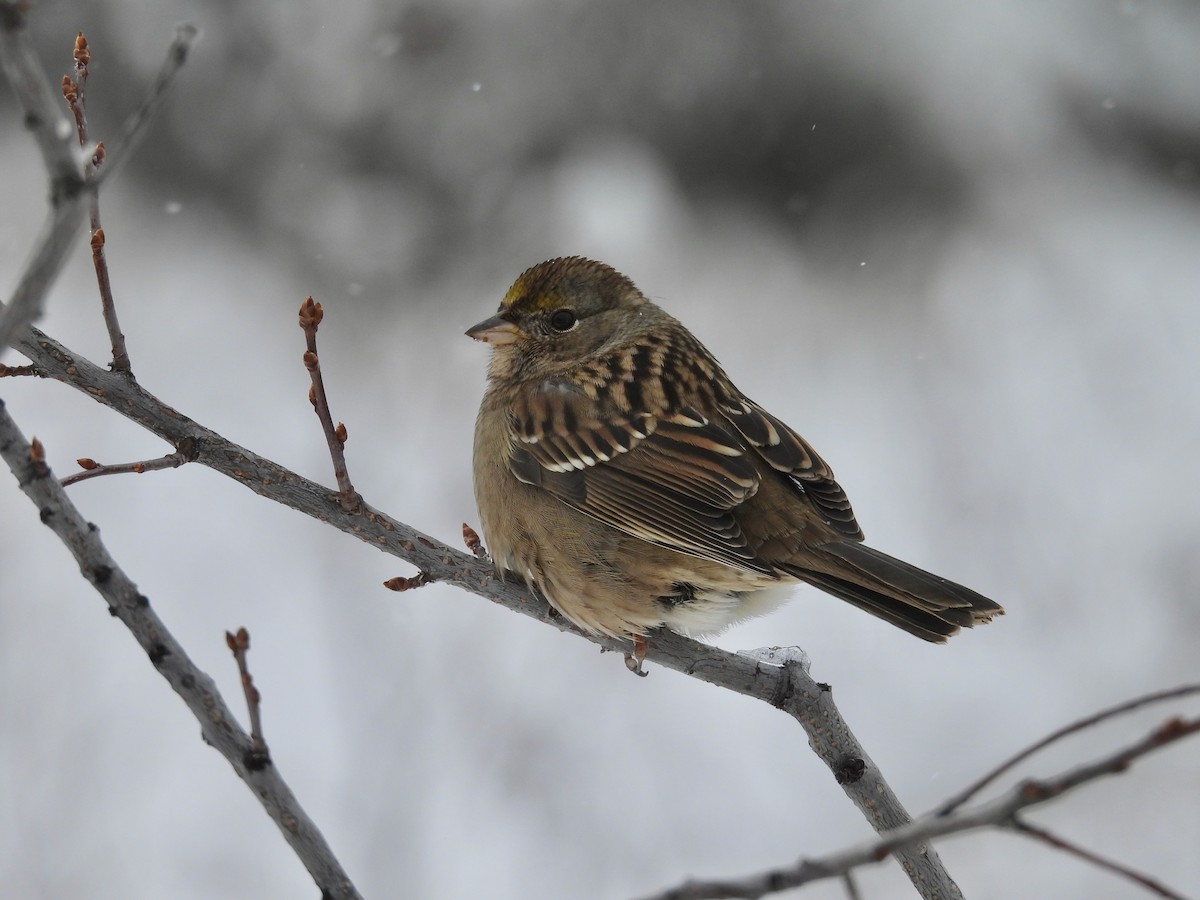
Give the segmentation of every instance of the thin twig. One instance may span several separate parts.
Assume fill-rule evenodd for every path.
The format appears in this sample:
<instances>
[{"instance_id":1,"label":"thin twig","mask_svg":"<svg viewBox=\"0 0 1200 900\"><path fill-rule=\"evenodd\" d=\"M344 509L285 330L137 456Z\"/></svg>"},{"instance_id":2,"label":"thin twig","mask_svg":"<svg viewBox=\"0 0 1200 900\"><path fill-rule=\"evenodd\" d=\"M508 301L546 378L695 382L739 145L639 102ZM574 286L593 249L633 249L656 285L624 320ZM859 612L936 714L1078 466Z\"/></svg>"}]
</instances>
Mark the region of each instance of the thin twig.
<instances>
[{"instance_id":1,"label":"thin twig","mask_svg":"<svg viewBox=\"0 0 1200 900\"><path fill-rule=\"evenodd\" d=\"M85 101L84 97L88 73L88 67L91 57L91 52L82 30L77 35L73 51L73 58L75 62L76 76L78 87L79 101L82 109ZM86 145L86 129L80 140L81 146Z\"/></svg>"},{"instance_id":2,"label":"thin twig","mask_svg":"<svg viewBox=\"0 0 1200 900\"><path fill-rule=\"evenodd\" d=\"M90 248L102 305L102 315L110 340L112 356L110 367L113 371L131 373L131 363L124 335L119 324L106 256L106 235L100 224L98 194L93 194L89 204L89 212L91 232ZM97 166L104 160L103 145L99 144L94 159Z\"/></svg>"},{"instance_id":3,"label":"thin twig","mask_svg":"<svg viewBox=\"0 0 1200 900\"><path fill-rule=\"evenodd\" d=\"M1042 828L1026 822L1022 817L1014 816L1010 828L1016 832L1042 842L1053 848L1075 856L1090 864L1118 875L1159 896L1176 900L1187 900L1187 898L1152 878L1070 842Z\"/></svg>"},{"instance_id":4,"label":"thin twig","mask_svg":"<svg viewBox=\"0 0 1200 900\"><path fill-rule=\"evenodd\" d=\"M131 366L124 335L119 325L105 251L106 239L101 223L98 191L91 191L89 197L90 248L102 306L102 316L111 342L112 360L110 366L114 371L131 372ZM88 76L91 51L83 32L78 32L73 49L76 77L75 81L63 75L62 84L63 95L74 117L80 147L87 150L89 137L86 113L85 88ZM102 141L96 145L85 165L85 179L95 180L97 172L107 157Z\"/></svg>"},{"instance_id":5,"label":"thin twig","mask_svg":"<svg viewBox=\"0 0 1200 900\"><path fill-rule=\"evenodd\" d=\"M225 631L226 642L236 661L248 709L253 758L246 761L249 768L257 769L271 764L270 754L262 732L260 711L261 703L261 696L248 669L247 655L250 647L250 638L248 630L242 626L236 633Z\"/></svg>"},{"instance_id":6,"label":"thin twig","mask_svg":"<svg viewBox=\"0 0 1200 900\"><path fill-rule=\"evenodd\" d=\"M946 815L968 801L996 779L1020 763L1059 740L1112 718L1145 706L1200 693L1200 683L1192 683L1169 689L1150 693L1113 707L1102 710L1093 715L1077 721L1055 731L1011 757L960 792L954 795L937 808L937 814Z\"/></svg>"},{"instance_id":7,"label":"thin twig","mask_svg":"<svg viewBox=\"0 0 1200 900\"><path fill-rule=\"evenodd\" d=\"M334 427L323 380L316 343L316 335L323 317L323 307L310 296L302 303L299 314L299 323L305 335L307 348L303 356L303 361L312 381L309 393L309 400L317 415L326 438L339 490L339 503L346 512L360 512L364 507L363 499L353 486L348 473L344 450L348 435L345 425L340 422Z\"/></svg>"},{"instance_id":8,"label":"thin twig","mask_svg":"<svg viewBox=\"0 0 1200 900\"><path fill-rule=\"evenodd\" d=\"M48 468L41 445L28 443L0 401L0 454L12 471L22 491L31 499L42 521L62 540L78 562L81 572L107 603L110 611L128 628L155 667L190 709L200 725L205 741L221 753L263 806L323 892L323 896L356 900L361 897L314 823L309 818L274 765L254 769L247 765L255 749L209 676L195 665L134 583L111 556L101 540L97 529L83 518Z\"/></svg>"},{"instance_id":9,"label":"thin twig","mask_svg":"<svg viewBox=\"0 0 1200 900\"><path fill-rule=\"evenodd\" d=\"M87 147L87 132L85 98L86 84L89 71L88 67L91 55L89 46L82 31L77 33L72 53L76 77L74 81L68 76L63 76L62 82L64 96L75 119L78 140L81 147Z\"/></svg>"},{"instance_id":10,"label":"thin twig","mask_svg":"<svg viewBox=\"0 0 1200 900\"><path fill-rule=\"evenodd\" d=\"M77 462L83 470L62 479L61 483L65 487L100 476L119 474L142 474L146 472L175 468L196 460L196 450L194 442L185 440L175 452L157 458L129 463L104 465L86 457L78 458Z\"/></svg>"},{"instance_id":11,"label":"thin twig","mask_svg":"<svg viewBox=\"0 0 1200 900\"><path fill-rule=\"evenodd\" d=\"M719 898L739 898L751 900L820 880L837 877L857 868L879 862L899 850L941 837L991 827L1011 828L1018 811L1053 800L1102 777L1125 772L1137 760L1200 731L1200 719L1185 720L1172 718L1138 741L1082 766L1069 770L1049 779L1024 781L999 797L976 806L944 815L935 810L873 841L819 858L802 860L792 867L776 869L744 878L715 881L694 880L650 897L645 900L715 900Z\"/></svg>"}]
</instances>

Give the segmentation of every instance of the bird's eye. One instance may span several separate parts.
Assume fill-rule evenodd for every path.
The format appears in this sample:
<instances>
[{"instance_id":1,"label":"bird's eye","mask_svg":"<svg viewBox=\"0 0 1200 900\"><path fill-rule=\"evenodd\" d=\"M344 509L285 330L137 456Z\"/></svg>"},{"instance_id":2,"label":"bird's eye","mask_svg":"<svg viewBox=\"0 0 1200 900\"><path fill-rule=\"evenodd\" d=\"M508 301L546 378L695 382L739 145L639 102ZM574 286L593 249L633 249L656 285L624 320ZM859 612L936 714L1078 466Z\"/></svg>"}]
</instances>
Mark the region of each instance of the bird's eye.
<instances>
[{"instance_id":1,"label":"bird's eye","mask_svg":"<svg viewBox=\"0 0 1200 900\"><path fill-rule=\"evenodd\" d=\"M556 311L549 317L549 324L554 331L561 333L569 331L577 324L577 316L569 309L564 308Z\"/></svg>"}]
</instances>

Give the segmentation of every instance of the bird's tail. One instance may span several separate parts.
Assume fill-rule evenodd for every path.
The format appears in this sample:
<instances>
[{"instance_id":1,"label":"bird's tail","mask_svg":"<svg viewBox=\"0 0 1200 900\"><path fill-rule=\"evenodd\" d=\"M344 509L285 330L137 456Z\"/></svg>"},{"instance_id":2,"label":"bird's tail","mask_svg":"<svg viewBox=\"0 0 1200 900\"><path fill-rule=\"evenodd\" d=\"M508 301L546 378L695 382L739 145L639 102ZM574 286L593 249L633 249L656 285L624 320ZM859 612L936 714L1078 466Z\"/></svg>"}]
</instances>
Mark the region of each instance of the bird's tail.
<instances>
[{"instance_id":1,"label":"bird's tail","mask_svg":"<svg viewBox=\"0 0 1200 900\"><path fill-rule=\"evenodd\" d=\"M984 623L1005 612L1001 606L976 592L859 543L831 542L820 547L800 565L786 566L789 573L924 640L942 643L962 628Z\"/></svg>"}]
</instances>

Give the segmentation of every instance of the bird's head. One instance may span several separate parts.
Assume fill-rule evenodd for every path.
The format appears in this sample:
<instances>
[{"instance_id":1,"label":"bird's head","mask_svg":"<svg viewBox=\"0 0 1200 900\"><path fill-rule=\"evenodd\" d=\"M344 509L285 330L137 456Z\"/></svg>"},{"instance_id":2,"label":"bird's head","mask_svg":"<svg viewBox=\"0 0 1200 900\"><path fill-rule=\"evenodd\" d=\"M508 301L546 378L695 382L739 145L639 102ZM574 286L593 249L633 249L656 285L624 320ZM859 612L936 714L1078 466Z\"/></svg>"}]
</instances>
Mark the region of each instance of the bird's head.
<instances>
[{"instance_id":1,"label":"bird's head","mask_svg":"<svg viewBox=\"0 0 1200 900\"><path fill-rule=\"evenodd\" d=\"M541 377L577 367L637 337L648 328L654 328L657 310L628 278L607 265L580 257L565 257L543 262L528 269L509 287L496 315L473 326L465 334L493 347L492 376Z\"/></svg>"}]
</instances>

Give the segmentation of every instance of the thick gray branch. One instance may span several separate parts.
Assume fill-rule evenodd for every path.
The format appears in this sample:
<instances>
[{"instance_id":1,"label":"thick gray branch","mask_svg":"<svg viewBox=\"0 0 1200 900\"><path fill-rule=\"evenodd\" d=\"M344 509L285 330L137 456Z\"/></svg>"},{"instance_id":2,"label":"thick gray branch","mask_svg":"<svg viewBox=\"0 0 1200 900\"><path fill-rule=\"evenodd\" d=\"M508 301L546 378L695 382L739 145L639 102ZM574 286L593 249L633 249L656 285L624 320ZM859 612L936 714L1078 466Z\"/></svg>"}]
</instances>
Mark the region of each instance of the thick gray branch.
<instances>
[{"instance_id":1,"label":"thick gray branch","mask_svg":"<svg viewBox=\"0 0 1200 900\"><path fill-rule=\"evenodd\" d=\"M153 664L196 717L206 742L219 751L262 804L326 897L354 900L360 896L314 823L308 817L273 764L263 764L250 739L237 722L210 677L194 664L152 609L148 600L108 553L95 526L85 521L43 461L37 460L30 446L0 401L0 454L13 472L21 488L38 509L41 520L64 542L78 563L84 577L108 603L109 609L132 633Z\"/></svg>"}]
</instances>

